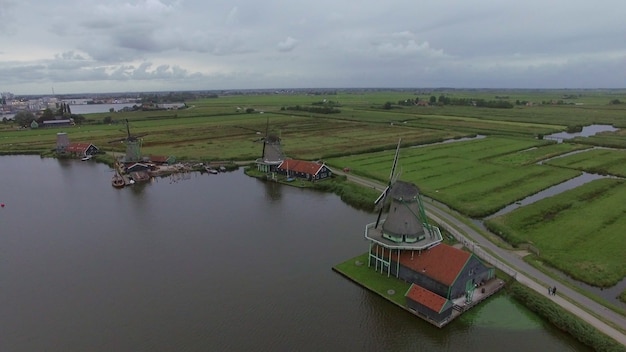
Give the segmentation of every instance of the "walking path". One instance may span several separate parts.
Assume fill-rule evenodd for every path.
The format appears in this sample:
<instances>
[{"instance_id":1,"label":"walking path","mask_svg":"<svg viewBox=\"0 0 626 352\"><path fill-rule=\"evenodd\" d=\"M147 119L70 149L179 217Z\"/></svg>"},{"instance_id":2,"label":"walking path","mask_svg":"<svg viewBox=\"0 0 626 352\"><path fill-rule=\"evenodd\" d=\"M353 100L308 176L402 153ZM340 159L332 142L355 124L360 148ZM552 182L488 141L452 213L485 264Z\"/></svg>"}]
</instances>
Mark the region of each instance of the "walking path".
<instances>
[{"instance_id":1,"label":"walking path","mask_svg":"<svg viewBox=\"0 0 626 352\"><path fill-rule=\"evenodd\" d=\"M519 256L508 250L498 247L473 228L469 226L448 212L441 209L432 203L424 202L428 216L449 232L477 255L515 278L519 282L550 298L558 305L580 318L626 347L626 336L623 332L626 328L626 318L566 286L559 286L555 296L548 296L548 287L556 286L553 279L527 263ZM346 175L350 181L383 191L384 186L379 183L333 169L333 173ZM615 328L606 322L619 327L622 331ZM596 317L601 316L603 320Z\"/></svg>"}]
</instances>

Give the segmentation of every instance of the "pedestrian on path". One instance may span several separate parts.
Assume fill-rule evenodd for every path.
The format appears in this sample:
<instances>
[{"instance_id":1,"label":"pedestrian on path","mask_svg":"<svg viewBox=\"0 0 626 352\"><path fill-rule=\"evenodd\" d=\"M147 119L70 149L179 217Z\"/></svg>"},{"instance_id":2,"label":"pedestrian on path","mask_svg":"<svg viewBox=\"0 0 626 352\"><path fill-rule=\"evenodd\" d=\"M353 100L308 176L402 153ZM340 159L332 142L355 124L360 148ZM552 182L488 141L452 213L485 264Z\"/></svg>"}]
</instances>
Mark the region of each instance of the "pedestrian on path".
<instances>
[{"instance_id":1,"label":"pedestrian on path","mask_svg":"<svg viewBox=\"0 0 626 352\"><path fill-rule=\"evenodd\" d=\"M552 291L552 295L556 295L557 288L555 287L557 286L553 287Z\"/></svg>"}]
</instances>

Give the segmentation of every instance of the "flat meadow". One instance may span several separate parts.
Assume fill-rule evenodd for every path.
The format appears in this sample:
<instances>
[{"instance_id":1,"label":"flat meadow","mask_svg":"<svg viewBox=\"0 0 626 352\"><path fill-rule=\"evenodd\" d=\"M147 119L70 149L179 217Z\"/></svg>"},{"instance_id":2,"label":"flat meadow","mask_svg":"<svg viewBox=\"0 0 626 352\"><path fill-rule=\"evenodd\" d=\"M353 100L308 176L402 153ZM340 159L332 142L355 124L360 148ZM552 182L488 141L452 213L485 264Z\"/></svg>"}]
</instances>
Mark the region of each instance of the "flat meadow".
<instances>
[{"instance_id":1,"label":"flat meadow","mask_svg":"<svg viewBox=\"0 0 626 352\"><path fill-rule=\"evenodd\" d=\"M618 176L623 178L626 177L626 150L622 150L599 148L597 149L588 149L583 152L576 153L562 157L549 160L545 163L548 165L579 170L597 174Z\"/></svg>"},{"instance_id":2,"label":"flat meadow","mask_svg":"<svg viewBox=\"0 0 626 352\"><path fill-rule=\"evenodd\" d=\"M581 174L577 171L532 164L516 165L495 162L491 159L503 158L522 153L532 148L538 153L543 148L550 148L543 155L552 155L554 144L548 141L528 139L505 138L496 136L448 143L444 143L401 149L397 170L401 179L417 184L423 194L440 201L454 209L470 217L479 218L493 213L509 204ZM352 172L384 182L388 180L395 151L389 150L380 152L327 159L328 164L340 168L348 167Z\"/></svg>"},{"instance_id":3,"label":"flat meadow","mask_svg":"<svg viewBox=\"0 0 626 352\"><path fill-rule=\"evenodd\" d=\"M601 179L586 184L569 191L542 200L529 206L519 208L507 214L487 220L486 225L495 233L514 245L529 243L539 248L541 260L574 278L598 287L609 287L614 285L626 276L626 244L624 238L624 230L626 226L626 201L626 184L623 179Z\"/></svg>"}]
</instances>

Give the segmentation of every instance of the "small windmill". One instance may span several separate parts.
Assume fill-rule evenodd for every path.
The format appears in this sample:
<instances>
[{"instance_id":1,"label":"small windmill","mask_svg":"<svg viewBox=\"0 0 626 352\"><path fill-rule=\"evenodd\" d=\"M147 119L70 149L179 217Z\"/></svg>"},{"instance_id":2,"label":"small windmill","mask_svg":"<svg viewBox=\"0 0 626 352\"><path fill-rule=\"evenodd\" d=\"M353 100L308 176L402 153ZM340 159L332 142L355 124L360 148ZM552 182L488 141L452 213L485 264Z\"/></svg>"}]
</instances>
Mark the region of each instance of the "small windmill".
<instances>
[{"instance_id":1,"label":"small windmill","mask_svg":"<svg viewBox=\"0 0 626 352\"><path fill-rule=\"evenodd\" d=\"M285 157L282 151L281 144L281 138L275 134L269 133L269 117L268 117L266 126L266 130L265 135L262 139L263 145L262 151L262 155L258 163L263 166L264 172L275 172L277 167L281 164Z\"/></svg>"},{"instance_id":2,"label":"small windmill","mask_svg":"<svg viewBox=\"0 0 626 352\"><path fill-rule=\"evenodd\" d=\"M378 228L387 198L390 198L389 212L382 225L382 235L384 238L397 243L414 243L426 238L427 234L431 239L434 234L433 228L429 225L421 199L420 193L418 187L412 183L397 180L399 175L395 173L397 166L401 140L399 140L394 159L389 179L388 185L376 200L374 204L380 208L374 229Z\"/></svg>"},{"instance_id":3,"label":"small windmill","mask_svg":"<svg viewBox=\"0 0 626 352\"><path fill-rule=\"evenodd\" d=\"M126 121L127 136L125 138L121 138L109 141L108 143L123 142L126 144L126 153L124 157L124 162L137 162L141 160L141 146L142 140L139 138L148 134L131 135L130 131L129 122L127 118Z\"/></svg>"}]
</instances>

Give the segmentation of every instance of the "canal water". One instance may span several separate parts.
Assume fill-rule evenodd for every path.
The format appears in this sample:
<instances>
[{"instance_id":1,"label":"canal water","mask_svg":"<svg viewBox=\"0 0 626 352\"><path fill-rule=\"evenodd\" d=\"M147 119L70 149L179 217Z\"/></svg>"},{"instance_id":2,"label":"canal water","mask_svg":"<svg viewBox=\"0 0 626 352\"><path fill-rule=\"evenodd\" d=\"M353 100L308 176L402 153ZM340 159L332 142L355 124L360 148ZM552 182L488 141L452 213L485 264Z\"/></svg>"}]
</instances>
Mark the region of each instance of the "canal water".
<instances>
[{"instance_id":1,"label":"canal water","mask_svg":"<svg viewBox=\"0 0 626 352\"><path fill-rule=\"evenodd\" d=\"M70 107L72 114L84 114L101 113L110 112L110 109L112 109L116 112L121 110L127 107L131 108L136 105L141 105L136 103L122 103L110 104L82 104L70 105Z\"/></svg>"},{"instance_id":2,"label":"canal water","mask_svg":"<svg viewBox=\"0 0 626 352\"><path fill-rule=\"evenodd\" d=\"M112 171L106 166L89 161L47 159L36 156L1 156L0 166L0 271L0 351L292 351L535 351L588 351L573 338L552 327L502 293L475 308L440 330L356 285L330 270L332 266L364 252L367 248L362 229L376 216L348 207L335 195L264 182L245 176L241 170L215 175L193 173L185 177L159 178L150 183L119 189L111 188Z\"/></svg>"},{"instance_id":3,"label":"canal water","mask_svg":"<svg viewBox=\"0 0 626 352\"><path fill-rule=\"evenodd\" d=\"M599 133L606 132L614 132L620 130L611 125L595 124L591 124L593 125L583 126L580 132L571 133L565 132L559 132L544 136L545 139L549 139L556 140L560 143L566 139L572 139L576 137L588 137L593 136Z\"/></svg>"}]
</instances>

